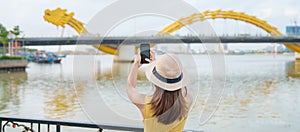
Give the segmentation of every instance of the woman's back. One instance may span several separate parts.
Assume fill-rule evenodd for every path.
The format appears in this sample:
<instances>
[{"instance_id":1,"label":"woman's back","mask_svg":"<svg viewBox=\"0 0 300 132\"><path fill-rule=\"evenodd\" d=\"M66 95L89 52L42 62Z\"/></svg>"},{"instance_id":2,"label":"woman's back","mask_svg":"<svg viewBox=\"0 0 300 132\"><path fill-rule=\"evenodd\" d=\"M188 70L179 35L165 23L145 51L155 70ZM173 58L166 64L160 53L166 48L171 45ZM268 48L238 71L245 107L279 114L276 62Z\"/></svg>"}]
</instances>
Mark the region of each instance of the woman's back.
<instances>
[{"instance_id":1,"label":"woman's back","mask_svg":"<svg viewBox=\"0 0 300 132\"><path fill-rule=\"evenodd\" d=\"M157 117L153 116L154 112L153 112L151 104L152 96L147 96L145 97L144 114L144 121L143 119L144 127L144 131L147 132L182 132L183 129L186 121L186 116L180 120L176 120L173 122L167 125L160 122L159 122Z\"/></svg>"}]
</instances>

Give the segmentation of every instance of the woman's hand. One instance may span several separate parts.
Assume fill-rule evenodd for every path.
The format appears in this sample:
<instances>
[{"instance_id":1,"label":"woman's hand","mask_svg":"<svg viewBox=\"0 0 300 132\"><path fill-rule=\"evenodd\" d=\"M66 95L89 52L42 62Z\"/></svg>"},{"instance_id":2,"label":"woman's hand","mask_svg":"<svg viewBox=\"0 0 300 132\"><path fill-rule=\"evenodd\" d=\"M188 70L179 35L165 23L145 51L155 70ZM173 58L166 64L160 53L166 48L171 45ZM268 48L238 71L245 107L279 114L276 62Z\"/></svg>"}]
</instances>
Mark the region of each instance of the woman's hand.
<instances>
[{"instance_id":1,"label":"woman's hand","mask_svg":"<svg viewBox=\"0 0 300 132\"><path fill-rule=\"evenodd\" d=\"M141 62L140 50L138 47L138 52L134 61L134 63L138 65L138 68L142 65ZM150 63L155 60L155 55L152 49L150 49L150 59L146 58L145 59L146 61Z\"/></svg>"},{"instance_id":2,"label":"woman's hand","mask_svg":"<svg viewBox=\"0 0 300 132\"><path fill-rule=\"evenodd\" d=\"M138 68L142 65L141 62L140 49L138 47L138 51L136 57L134 61L134 64L138 65Z\"/></svg>"},{"instance_id":3,"label":"woman's hand","mask_svg":"<svg viewBox=\"0 0 300 132\"><path fill-rule=\"evenodd\" d=\"M146 58L145 59L146 61L150 63L155 60L155 55L152 49L150 49L150 59Z\"/></svg>"}]
</instances>

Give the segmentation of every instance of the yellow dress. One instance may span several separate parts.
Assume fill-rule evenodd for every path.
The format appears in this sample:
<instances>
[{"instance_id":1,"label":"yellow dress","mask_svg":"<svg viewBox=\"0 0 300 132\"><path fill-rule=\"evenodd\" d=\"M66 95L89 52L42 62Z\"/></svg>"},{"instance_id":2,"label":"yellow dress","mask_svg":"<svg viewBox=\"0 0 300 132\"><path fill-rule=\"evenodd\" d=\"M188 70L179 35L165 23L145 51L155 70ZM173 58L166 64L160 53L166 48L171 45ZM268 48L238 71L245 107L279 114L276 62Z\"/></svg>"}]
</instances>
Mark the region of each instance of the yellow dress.
<instances>
[{"instance_id":1,"label":"yellow dress","mask_svg":"<svg viewBox=\"0 0 300 132\"><path fill-rule=\"evenodd\" d=\"M149 104L151 100L152 97L150 96L146 96L145 100L144 113L144 121L143 119L144 127L144 132L182 132L186 121L186 118L184 118L181 120L177 120L170 124L166 125L157 121L157 118L152 116L153 115L153 111L151 109L151 105Z\"/></svg>"}]
</instances>

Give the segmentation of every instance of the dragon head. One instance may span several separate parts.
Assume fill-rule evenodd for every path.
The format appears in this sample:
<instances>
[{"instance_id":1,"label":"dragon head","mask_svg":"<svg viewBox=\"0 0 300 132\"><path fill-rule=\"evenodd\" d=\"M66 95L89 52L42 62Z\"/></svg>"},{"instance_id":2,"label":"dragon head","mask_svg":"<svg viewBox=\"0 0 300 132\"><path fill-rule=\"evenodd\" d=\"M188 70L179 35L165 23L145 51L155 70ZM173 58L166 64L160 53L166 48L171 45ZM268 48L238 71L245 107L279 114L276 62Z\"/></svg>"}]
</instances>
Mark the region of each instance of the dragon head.
<instances>
[{"instance_id":1,"label":"dragon head","mask_svg":"<svg viewBox=\"0 0 300 132\"><path fill-rule=\"evenodd\" d=\"M73 18L74 14L73 12L72 12L68 14L67 15L67 10L65 9L58 8L54 10L48 10L50 9L45 10L45 13L43 17L44 17L44 20L57 26L61 26L61 27L65 28L65 24L66 24Z\"/></svg>"}]
</instances>

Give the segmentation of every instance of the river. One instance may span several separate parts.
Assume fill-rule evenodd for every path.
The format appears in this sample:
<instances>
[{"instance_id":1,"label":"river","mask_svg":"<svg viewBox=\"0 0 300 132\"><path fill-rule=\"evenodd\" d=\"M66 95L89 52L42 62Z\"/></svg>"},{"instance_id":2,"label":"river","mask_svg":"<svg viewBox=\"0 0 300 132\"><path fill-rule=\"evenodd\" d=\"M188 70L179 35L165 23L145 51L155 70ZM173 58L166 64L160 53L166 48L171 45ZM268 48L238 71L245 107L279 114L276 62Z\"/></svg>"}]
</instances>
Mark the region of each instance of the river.
<instances>
[{"instance_id":1,"label":"river","mask_svg":"<svg viewBox=\"0 0 300 132\"><path fill-rule=\"evenodd\" d=\"M180 55L184 57L183 64L189 73L190 83L188 88L194 97L195 102L188 118L186 129L210 131L214 132L225 131L272 131L276 132L287 131L293 132L300 131L300 90L300 61L295 61L293 56L274 55L227 55L223 57L225 61L212 65L213 58L205 55ZM113 61L113 56L107 55L82 55L74 56L70 55L62 60L61 64L43 64L29 63L26 72L8 73L0 73L0 116L8 116L12 117L68 121L77 122L102 123L108 124L142 126L142 117L137 109L129 102L125 92L127 75L130 67L130 63L117 63ZM205 100L215 93L220 94L214 98L217 99L222 98L219 104L216 104L214 108L206 112L210 113L215 112L208 122L203 123L201 117L207 103ZM143 66L139 73L138 90L149 95L154 92L142 71L147 67ZM225 79L225 84L216 91L211 90L216 82L213 78L213 73L225 71L225 75L220 77ZM72 128L63 128L67 131L75 131L78 129Z\"/></svg>"}]
</instances>

